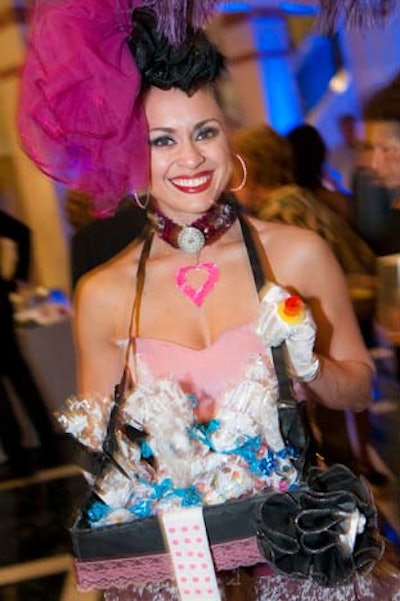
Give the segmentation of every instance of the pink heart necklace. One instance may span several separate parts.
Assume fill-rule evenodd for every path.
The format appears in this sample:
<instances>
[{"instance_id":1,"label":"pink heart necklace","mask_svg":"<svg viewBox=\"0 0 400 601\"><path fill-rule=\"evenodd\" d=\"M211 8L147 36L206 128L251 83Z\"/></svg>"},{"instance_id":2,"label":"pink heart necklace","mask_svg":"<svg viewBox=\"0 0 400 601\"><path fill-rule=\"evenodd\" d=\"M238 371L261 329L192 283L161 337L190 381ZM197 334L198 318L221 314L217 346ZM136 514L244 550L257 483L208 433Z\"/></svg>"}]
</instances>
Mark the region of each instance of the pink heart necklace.
<instances>
[{"instance_id":1,"label":"pink heart necklace","mask_svg":"<svg viewBox=\"0 0 400 601\"><path fill-rule=\"evenodd\" d=\"M179 268L176 274L176 283L181 292L191 301L199 307L203 304L204 300L213 289L219 278L219 269L215 263L207 262L195 264ZM197 286L193 286L188 282L188 277L195 272L199 272L205 275L204 281Z\"/></svg>"},{"instance_id":2,"label":"pink heart necklace","mask_svg":"<svg viewBox=\"0 0 400 601\"><path fill-rule=\"evenodd\" d=\"M199 256L203 247L212 243L219 239L226 231L230 229L237 219L237 213L234 204L225 197L221 197L219 201L204 214L189 225L179 225L165 215L158 209L154 207L149 211L148 215L158 236L172 246L190 254ZM198 259L196 264L182 267L177 270L175 278L176 284L179 289L191 302L200 307L219 279L219 270L216 264L209 262L199 262Z\"/></svg>"}]
</instances>

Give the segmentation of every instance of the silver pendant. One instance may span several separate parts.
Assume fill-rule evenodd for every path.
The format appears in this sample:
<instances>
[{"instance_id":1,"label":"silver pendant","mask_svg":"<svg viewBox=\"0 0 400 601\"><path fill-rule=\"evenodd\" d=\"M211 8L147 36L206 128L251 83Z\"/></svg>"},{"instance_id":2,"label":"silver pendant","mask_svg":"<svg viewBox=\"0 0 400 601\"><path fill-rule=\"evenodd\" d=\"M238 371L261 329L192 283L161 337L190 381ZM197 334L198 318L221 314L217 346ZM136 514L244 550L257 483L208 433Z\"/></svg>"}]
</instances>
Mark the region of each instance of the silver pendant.
<instances>
[{"instance_id":1,"label":"silver pendant","mask_svg":"<svg viewBox=\"0 0 400 601\"><path fill-rule=\"evenodd\" d=\"M177 238L177 243L180 249L187 253L194 254L199 253L205 244L205 236L199 229L195 227L188 226L182 228Z\"/></svg>"}]
</instances>

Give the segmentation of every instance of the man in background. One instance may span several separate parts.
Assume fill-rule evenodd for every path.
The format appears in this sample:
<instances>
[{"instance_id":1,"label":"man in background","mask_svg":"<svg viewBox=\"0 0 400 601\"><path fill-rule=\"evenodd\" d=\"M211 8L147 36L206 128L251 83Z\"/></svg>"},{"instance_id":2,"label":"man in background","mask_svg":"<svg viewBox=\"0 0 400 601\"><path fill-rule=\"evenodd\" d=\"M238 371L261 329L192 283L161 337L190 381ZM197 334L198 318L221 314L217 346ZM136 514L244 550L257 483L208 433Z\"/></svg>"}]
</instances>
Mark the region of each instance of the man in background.
<instances>
[{"instance_id":1,"label":"man in background","mask_svg":"<svg viewBox=\"0 0 400 601\"><path fill-rule=\"evenodd\" d=\"M381 184L391 191L390 203L385 230L382 233L380 244L380 255L386 255L400 252L400 74L386 86L380 89L370 97L363 108L364 126L364 141L363 145L365 165L376 182Z\"/></svg>"},{"instance_id":2,"label":"man in background","mask_svg":"<svg viewBox=\"0 0 400 601\"><path fill-rule=\"evenodd\" d=\"M9 462L7 477L16 477L30 475L32 468L29 455L22 444L22 433L5 381L12 386L36 431L40 441L43 457L43 464L50 464L55 461L56 454L52 424L47 408L35 381L19 347L14 325L13 308L10 298L10 293L16 291L20 283L28 280L30 257L30 229L20 221L0 210L0 238L13 240L16 250L16 258L14 267L11 273L6 277L0 274L0 440Z\"/></svg>"},{"instance_id":3,"label":"man in background","mask_svg":"<svg viewBox=\"0 0 400 601\"><path fill-rule=\"evenodd\" d=\"M126 197L121 202L114 216L104 219L91 219L80 227L75 227L75 231L71 239L71 270L72 288L75 289L77 282L85 273L109 260L140 235L143 230L146 220L146 212L135 204L132 198ZM71 223L71 201L67 206L69 219Z\"/></svg>"},{"instance_id":4,"label":"man in background","mask_svg":"<svg viewBox=\"0 0 400 601\"><path fill-rule=\"evenodd\" d=\"M352 188L352 181L358 144L358 140L355 116L349 113L346 113L339 116L338 121L338 126L341 138L341 142L330 150L328 160L330 174L335 183L337 189L345 193L350 193Z\"/></svg>"}]
</instances>

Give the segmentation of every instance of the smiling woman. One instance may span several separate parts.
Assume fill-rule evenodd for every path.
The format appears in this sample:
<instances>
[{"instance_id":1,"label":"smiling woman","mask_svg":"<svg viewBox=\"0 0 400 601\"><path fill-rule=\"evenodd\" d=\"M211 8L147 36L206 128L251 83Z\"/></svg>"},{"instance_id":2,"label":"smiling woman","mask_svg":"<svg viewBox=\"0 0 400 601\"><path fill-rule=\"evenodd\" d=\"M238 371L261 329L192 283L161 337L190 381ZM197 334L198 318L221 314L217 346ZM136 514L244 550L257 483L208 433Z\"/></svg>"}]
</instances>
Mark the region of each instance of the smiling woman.
<instances>
[{"instance_id":1,"label":"smiling woman","mask_svg":"<svg viewBox=\"0 0 400 601\"><path fill-rule=\"evenodd\" d=\"M181 90L176 88L166 91L153 87L148 92L145 99L145 109L150 133L151 159L151 183L150 192L157 200L158 207L168 216L172 216L171 211L175 212L175 217L183 223L192 221L198 212L204 212L211 208L215 198L219 198L228 185L232 170L231 153L228 145L224 115L216 102L214 94L206 87L189 96Z\"/></svg>"}]
</instances>

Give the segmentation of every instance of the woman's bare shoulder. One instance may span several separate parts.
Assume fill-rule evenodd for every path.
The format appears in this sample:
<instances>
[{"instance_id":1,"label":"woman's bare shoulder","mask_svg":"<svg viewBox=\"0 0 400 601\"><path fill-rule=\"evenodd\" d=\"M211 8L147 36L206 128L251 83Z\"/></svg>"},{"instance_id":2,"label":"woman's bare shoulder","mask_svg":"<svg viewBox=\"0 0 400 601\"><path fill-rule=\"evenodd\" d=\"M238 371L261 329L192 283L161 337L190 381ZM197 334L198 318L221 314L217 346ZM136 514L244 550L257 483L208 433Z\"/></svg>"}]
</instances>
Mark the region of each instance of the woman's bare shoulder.
<instances>
[{"instance_id":1,"label":"woman's bare shoulder","mask_svg":"<svg viewBox=\"0 0 400 601\"><path fill-rule=\"evenodd\" d=\"M297 251L303 250L306 251L314 251L316 247L328 247L320 236L311 230L293 225L275 222L270 222L252 218L251 223L256 230L264 247L275 252L282 252L287 254L288 248L296 247Z\"/></svg>"},{"instance_id":2,"label":"woman's bare shoulder","mask_svg":"<svg viewBox=\"0 0 400 601\"><path fill-rule=\"evenodd\" d=\"M321 286L323 274L329 274L333 282L342 277L338 264L328 245L319 235L310 230L291 225L253 220L252 222L258 233L260 241L266 254L276 281L282 285L294 288L306 295L311 293L315 294L316 287ZM310 274L314 275L310 279Z\"/></svg>"},{"instance_id":3,"label":"woman's bare shoulder","mask_svg":"<svg viewBox=\"0 0 400 601\"><path fill-rule=\"evenodd\" d=\"M135 276L139 252L137 243L128 247L126 250L119 253L115 257L93 269L82 277L79 281L76 290L75 297L86 300L89 302L95 297L97 302L105 303L114 301L129 286L132 291L132 282Z\"/></svg>"}]
</instances>

